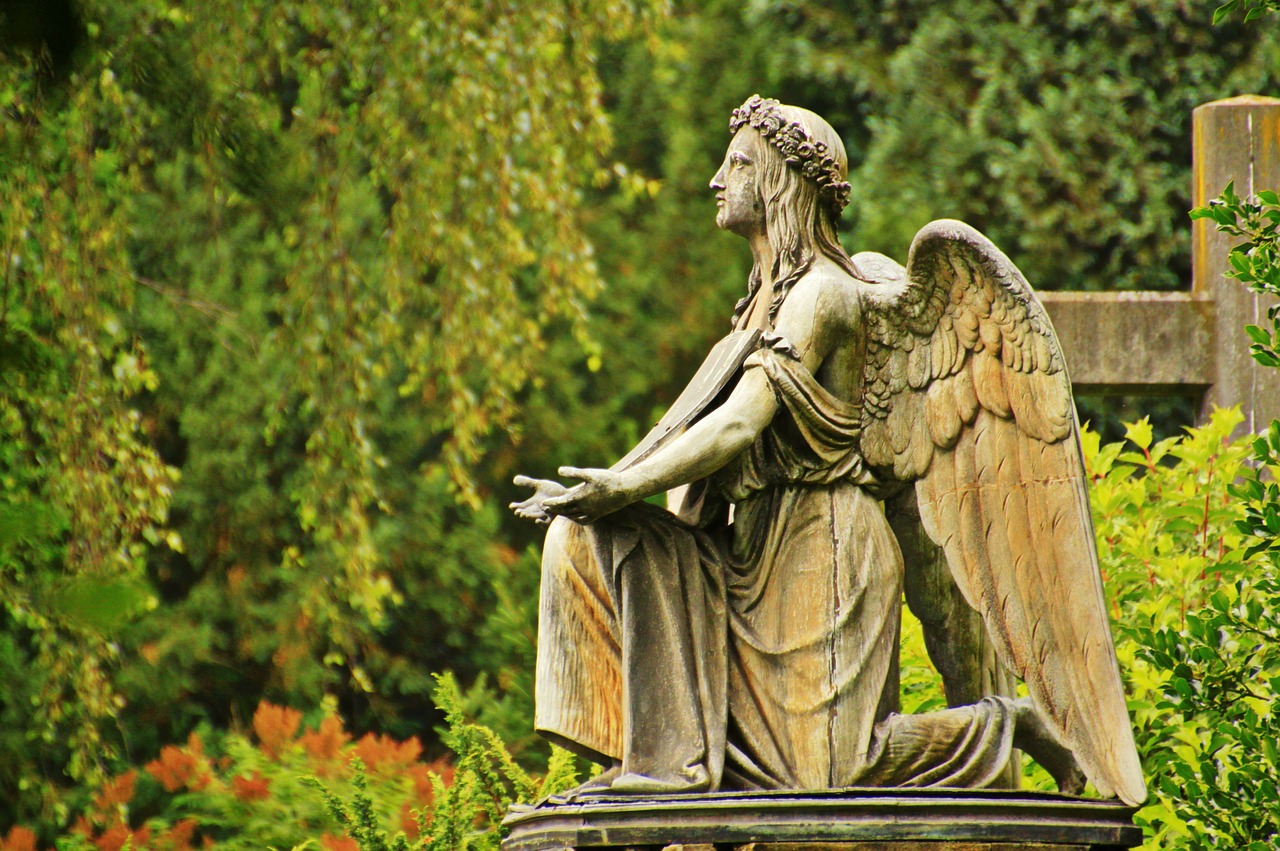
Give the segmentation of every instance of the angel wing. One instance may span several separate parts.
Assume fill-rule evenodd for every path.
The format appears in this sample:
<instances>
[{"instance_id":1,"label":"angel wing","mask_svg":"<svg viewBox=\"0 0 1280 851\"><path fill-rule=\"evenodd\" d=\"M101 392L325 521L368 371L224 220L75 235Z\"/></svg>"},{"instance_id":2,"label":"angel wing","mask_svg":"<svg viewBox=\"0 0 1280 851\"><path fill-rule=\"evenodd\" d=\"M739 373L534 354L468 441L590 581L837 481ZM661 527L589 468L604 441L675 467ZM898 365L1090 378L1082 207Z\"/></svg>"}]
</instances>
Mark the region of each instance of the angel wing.
<instances>
[{"instance_id":1,"label":"angel wing","mask_svg":"<svg viewBox=\"0 0 1280 851\"><path fill-rule=\"evenodd\" d=\"M862 304L868 334L861 447L865 462L903 482L913 482L923 529L942 550L963 598L981 615L1001 662L1026 683L1032 700L1100 793L1137 806L1146 796L1108 621L1087 495L1076 415L1061 349L1045 311L1016 267L983 235L959 221L941 220L922 228L913 242L905 271L883 284L868 286Z\"/></svg>"}]
</instances>

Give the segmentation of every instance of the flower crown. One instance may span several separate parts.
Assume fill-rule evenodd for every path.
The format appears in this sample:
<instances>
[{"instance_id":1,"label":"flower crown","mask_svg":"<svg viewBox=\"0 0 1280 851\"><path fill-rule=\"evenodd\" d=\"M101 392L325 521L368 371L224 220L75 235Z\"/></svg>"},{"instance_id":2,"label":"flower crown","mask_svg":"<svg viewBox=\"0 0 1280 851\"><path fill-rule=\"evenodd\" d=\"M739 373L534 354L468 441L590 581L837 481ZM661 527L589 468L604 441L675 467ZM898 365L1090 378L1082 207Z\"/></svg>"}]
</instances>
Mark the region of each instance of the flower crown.
<instances>
[{"instance_id":1,"label":"flower crown","mask_svg":"<svg viewBox=\"0 0 1280 851\"><path fill-rule=\"evenodd\" d=\"M763 99L756 93L732 113L729 125L731 133L748 124L759 132L761 136L781 152L787 164L817 184L820 195L829 205L837 219L848 202L851 191L851 184L844 180L838 163L823 142L813 140L799 122L789 122L780 111L780 102L775 99Z\"/></svg>"}]
</instances>

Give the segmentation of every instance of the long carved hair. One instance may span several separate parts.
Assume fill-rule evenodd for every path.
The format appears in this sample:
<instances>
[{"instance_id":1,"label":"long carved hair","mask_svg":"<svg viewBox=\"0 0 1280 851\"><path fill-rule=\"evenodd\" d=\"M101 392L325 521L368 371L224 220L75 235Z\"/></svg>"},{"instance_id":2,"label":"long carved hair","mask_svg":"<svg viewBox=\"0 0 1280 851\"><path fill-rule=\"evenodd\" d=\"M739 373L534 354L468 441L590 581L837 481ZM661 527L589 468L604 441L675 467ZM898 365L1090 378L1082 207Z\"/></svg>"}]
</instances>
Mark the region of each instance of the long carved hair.
<instances>
[{"instance_id":1,"label":"long carved hair","mask_svg":"<svg viewBox=\"0 0 1280 851\"><path fill-rule=\"evenodd\" d=\"M791 288L810 268L819 251L857 279L866 280L840 244L836 227L837 213L821 194L817 184L787 164L781 152L750 126L742 129L749 134L756 165L757 193L765 208L766 234L775 257L772 272L774 291L768 317L771 325ZM780 110L786 121L800 123L813 141L822 141L838 162L842 178L847 174L847 155L840 137L823 118L803 108L781 105ZM762 272L757 263L750 272L747 295L734 306L733 326L738 326L762 283Z\"/></svg>"}]
</instances>

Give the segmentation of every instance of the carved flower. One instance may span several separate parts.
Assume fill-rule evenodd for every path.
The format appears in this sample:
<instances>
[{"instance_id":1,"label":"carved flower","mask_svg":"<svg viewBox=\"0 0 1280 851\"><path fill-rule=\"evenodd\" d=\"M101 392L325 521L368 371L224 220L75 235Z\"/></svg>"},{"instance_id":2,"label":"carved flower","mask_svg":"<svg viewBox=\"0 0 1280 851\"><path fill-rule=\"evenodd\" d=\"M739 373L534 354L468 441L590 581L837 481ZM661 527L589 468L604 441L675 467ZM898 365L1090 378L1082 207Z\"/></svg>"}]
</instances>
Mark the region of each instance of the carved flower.
<instances>
[{"instance_id":1,"label":"carved flower","mask_svg":"<svg viewBox=\"0 0 1280 851\"><path fill-rule=\"evenodd\" d=\"M800 156L807 159L813 157L815 152L814 145L807 141L802 141L797 147L796 153Z\"/></svg>"},{"instance_id":2,"label":"carved flower","mask_svg":"<svg viewBox=\"0 0 1280 851\"><path fill-rule=\"evenodd\" d=\"M833 211L838 216L847 204L851 193L851 184L848 181L836 183L831 186Z\"/></svg>"},{"instance_id":3,"label":"carved flower","mask_svg":"<svg viewBox=\"0 0 1280 851\"><path fill-rule=\"evenodd\" d=\"M781 127L781 119L775 114L769 112L760 116L756 126L761 135L767 138L776 134Z\"/></svg>"}]
</instances>

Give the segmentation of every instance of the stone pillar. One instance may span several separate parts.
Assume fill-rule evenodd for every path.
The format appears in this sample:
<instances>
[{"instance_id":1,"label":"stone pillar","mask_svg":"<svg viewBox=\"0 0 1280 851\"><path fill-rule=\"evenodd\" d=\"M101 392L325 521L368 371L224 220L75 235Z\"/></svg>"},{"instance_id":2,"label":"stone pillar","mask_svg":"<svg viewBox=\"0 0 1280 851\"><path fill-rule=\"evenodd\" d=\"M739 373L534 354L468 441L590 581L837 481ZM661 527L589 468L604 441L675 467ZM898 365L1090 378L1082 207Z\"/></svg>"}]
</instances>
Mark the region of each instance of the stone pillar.
<instances>
[{"instance_id":1,"label":"stone pillar","mask_svg":"<svg viewBox=\"0 0 1280 851\"><path fill-rule=\"evenodd\" d=\"M1266 428L1272 419L1280 419L1280 370L1262 367L1250 358L1244 325L1253 324L1269 327L1266 311L1275 300L1251 293L1239 282L1223 278L1232 239L1218 232L1211 220L1201 219L1192 224L1193 295L1211 299L1215 306L1214 346L1203 355L1212 360L1214 380L1205 397L1202 419L1206 418L1213 404L1225 407L1239 403L1246 418L1241 430L1253 432ZM1199 208L1220 195L1228 182L1234 180L1235 191L1243 198L1265 189L1280 190L1280 99L1249 95L1204 104L1193 112L1193 205Z\"/></svg>"}]
</instances>

